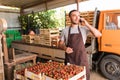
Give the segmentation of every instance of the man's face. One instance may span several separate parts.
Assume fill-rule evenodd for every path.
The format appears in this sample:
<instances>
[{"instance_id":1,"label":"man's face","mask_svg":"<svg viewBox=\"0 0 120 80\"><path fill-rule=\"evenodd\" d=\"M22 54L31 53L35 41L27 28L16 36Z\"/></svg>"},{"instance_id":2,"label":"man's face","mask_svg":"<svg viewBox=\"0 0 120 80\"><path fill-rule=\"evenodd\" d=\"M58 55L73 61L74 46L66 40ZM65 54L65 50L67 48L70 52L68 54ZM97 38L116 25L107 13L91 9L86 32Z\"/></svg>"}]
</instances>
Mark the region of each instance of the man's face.
<instances>
[{"instance_id":1,"label":"man's face","mask_svg":"<svg viewBox=\"0 0 120 80\"><path fill-rule=\"evenodd\" d=\"M75 12L72 12L70 16L71 22L73 24L78 24L80 19L80 13L77 11L73 11Z\"/></svg>"}]
</instances>

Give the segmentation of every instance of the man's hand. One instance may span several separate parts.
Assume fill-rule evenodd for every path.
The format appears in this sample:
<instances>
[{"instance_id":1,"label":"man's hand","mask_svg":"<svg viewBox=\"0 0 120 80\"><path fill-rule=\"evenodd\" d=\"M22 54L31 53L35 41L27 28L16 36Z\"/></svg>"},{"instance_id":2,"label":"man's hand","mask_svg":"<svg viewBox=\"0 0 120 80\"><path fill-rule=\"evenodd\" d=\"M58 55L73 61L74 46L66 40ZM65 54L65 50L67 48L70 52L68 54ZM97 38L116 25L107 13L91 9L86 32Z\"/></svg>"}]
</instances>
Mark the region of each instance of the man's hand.
<instances>
[{"instance_id":1,"label":"man's hand","mask_svg":"<svg viewBox=\"0 0 120 80\"><path fill-rule=\"evenodd\" d=\"M90 24L83 18L80 18L82 25L87 26Z\"/></svg>"},{"instance_id":2,"label":"man's hand","mask_svg":"<svg viewBox=\"0 0 120 80\"><path fill-rule=\"evenodd\" d=\"M66 47L66 46L63 40L62 42L60 39L59 43L59 47L65 51L65 52L69 54L73 52L73 49L69 47Z\"/></svg>"},{"instance_id":3,"label":"man's hand","mask_svg":"<svg viewBox=\"0 0 120 80\"><path fill-rule=\"evenodd\" d=\"M73 52L73 49L69 47L67 47L65 51L65 52L69 54Z\"/></svg>"}]
</instances>

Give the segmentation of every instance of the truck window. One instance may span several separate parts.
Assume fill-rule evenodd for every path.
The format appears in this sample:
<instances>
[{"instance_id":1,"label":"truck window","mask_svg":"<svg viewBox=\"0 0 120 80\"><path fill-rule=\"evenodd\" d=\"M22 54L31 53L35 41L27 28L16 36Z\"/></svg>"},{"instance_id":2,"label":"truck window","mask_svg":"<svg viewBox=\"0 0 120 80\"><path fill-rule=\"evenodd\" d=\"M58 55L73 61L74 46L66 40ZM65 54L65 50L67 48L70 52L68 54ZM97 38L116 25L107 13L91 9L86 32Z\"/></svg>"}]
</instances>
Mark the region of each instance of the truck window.
<instances>
[{"instance_id":1,"label":"truck window","mask_svg":"<svg viewBox=\"0 0 120 80\"><path fill-rule=\"evenodd\" d=\"M109 13L105 13L104 19L105 23L105 29L108 30L116 30L120 29L120 12L113 12L115 13L111 12L107 12Z\"/></svg>"},{"instance_id":2,"label":"truck window","mask_svg":"<svg viewBox=\"0 0 120 80\"><path fill-rule=\"evenodd\" d=\"M108 15L106 15L105 19L106 17L106 24L105 29L108 30L116 30L117 29L117 25L115 21L111 19L115 19L116 18L112 18L112 16ZM118 19L116 19L116 20L117 20Z\"/></svg>"}]
</instances>

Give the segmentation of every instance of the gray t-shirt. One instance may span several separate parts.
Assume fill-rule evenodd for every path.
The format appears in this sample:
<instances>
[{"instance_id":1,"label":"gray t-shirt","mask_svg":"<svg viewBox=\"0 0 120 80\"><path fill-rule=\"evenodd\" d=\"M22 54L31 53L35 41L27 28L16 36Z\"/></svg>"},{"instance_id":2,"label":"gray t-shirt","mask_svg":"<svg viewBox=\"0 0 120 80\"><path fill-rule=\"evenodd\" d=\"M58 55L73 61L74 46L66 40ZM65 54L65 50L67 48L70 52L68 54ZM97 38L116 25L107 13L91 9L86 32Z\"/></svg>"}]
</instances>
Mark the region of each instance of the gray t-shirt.
<instances>
[{"instance_id":1,"label":"gray t-shirt","mask_svg":"<svg viewBox=\"0 0 120 80\"><path fill-rule=\"evenodd\" d=\"M62 30L60 38L60 40L65 42L65 44L67 44L68 38L69 27L67 26L66 28ZM80 26L80 30L82 34L84 44L85 44L87 37L88 32L89 32L88 28L87 28L84 26L81 27L80 25L79 28ZM71 29L70 34L74 34L79 33L78 28L79 27L71 27Z\"/></svg>"}]
</instances>

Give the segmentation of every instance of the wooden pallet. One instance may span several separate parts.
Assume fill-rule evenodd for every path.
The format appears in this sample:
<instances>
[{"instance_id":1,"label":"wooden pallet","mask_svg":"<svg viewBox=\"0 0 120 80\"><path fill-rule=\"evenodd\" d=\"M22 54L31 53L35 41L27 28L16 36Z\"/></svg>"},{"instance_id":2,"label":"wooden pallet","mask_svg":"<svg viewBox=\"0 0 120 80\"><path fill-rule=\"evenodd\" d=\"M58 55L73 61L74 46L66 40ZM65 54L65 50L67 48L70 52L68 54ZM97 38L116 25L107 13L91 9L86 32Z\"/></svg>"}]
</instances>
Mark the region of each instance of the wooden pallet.
<instances>
[{"instance_id":1,"label":"wooden pallet","mask_svg":"<svg viewBox=\"0 0 120 80\"><path fill-rule=\"evenodd\" d=\"M59 29L40 29L39 42L38 43L43 45L52 46L53 46L53 38L57 37L59 37ZM57 43L56 46L58 45ZM57 39L59 38L55 38Z\"/></svg>"}]
</instances>

